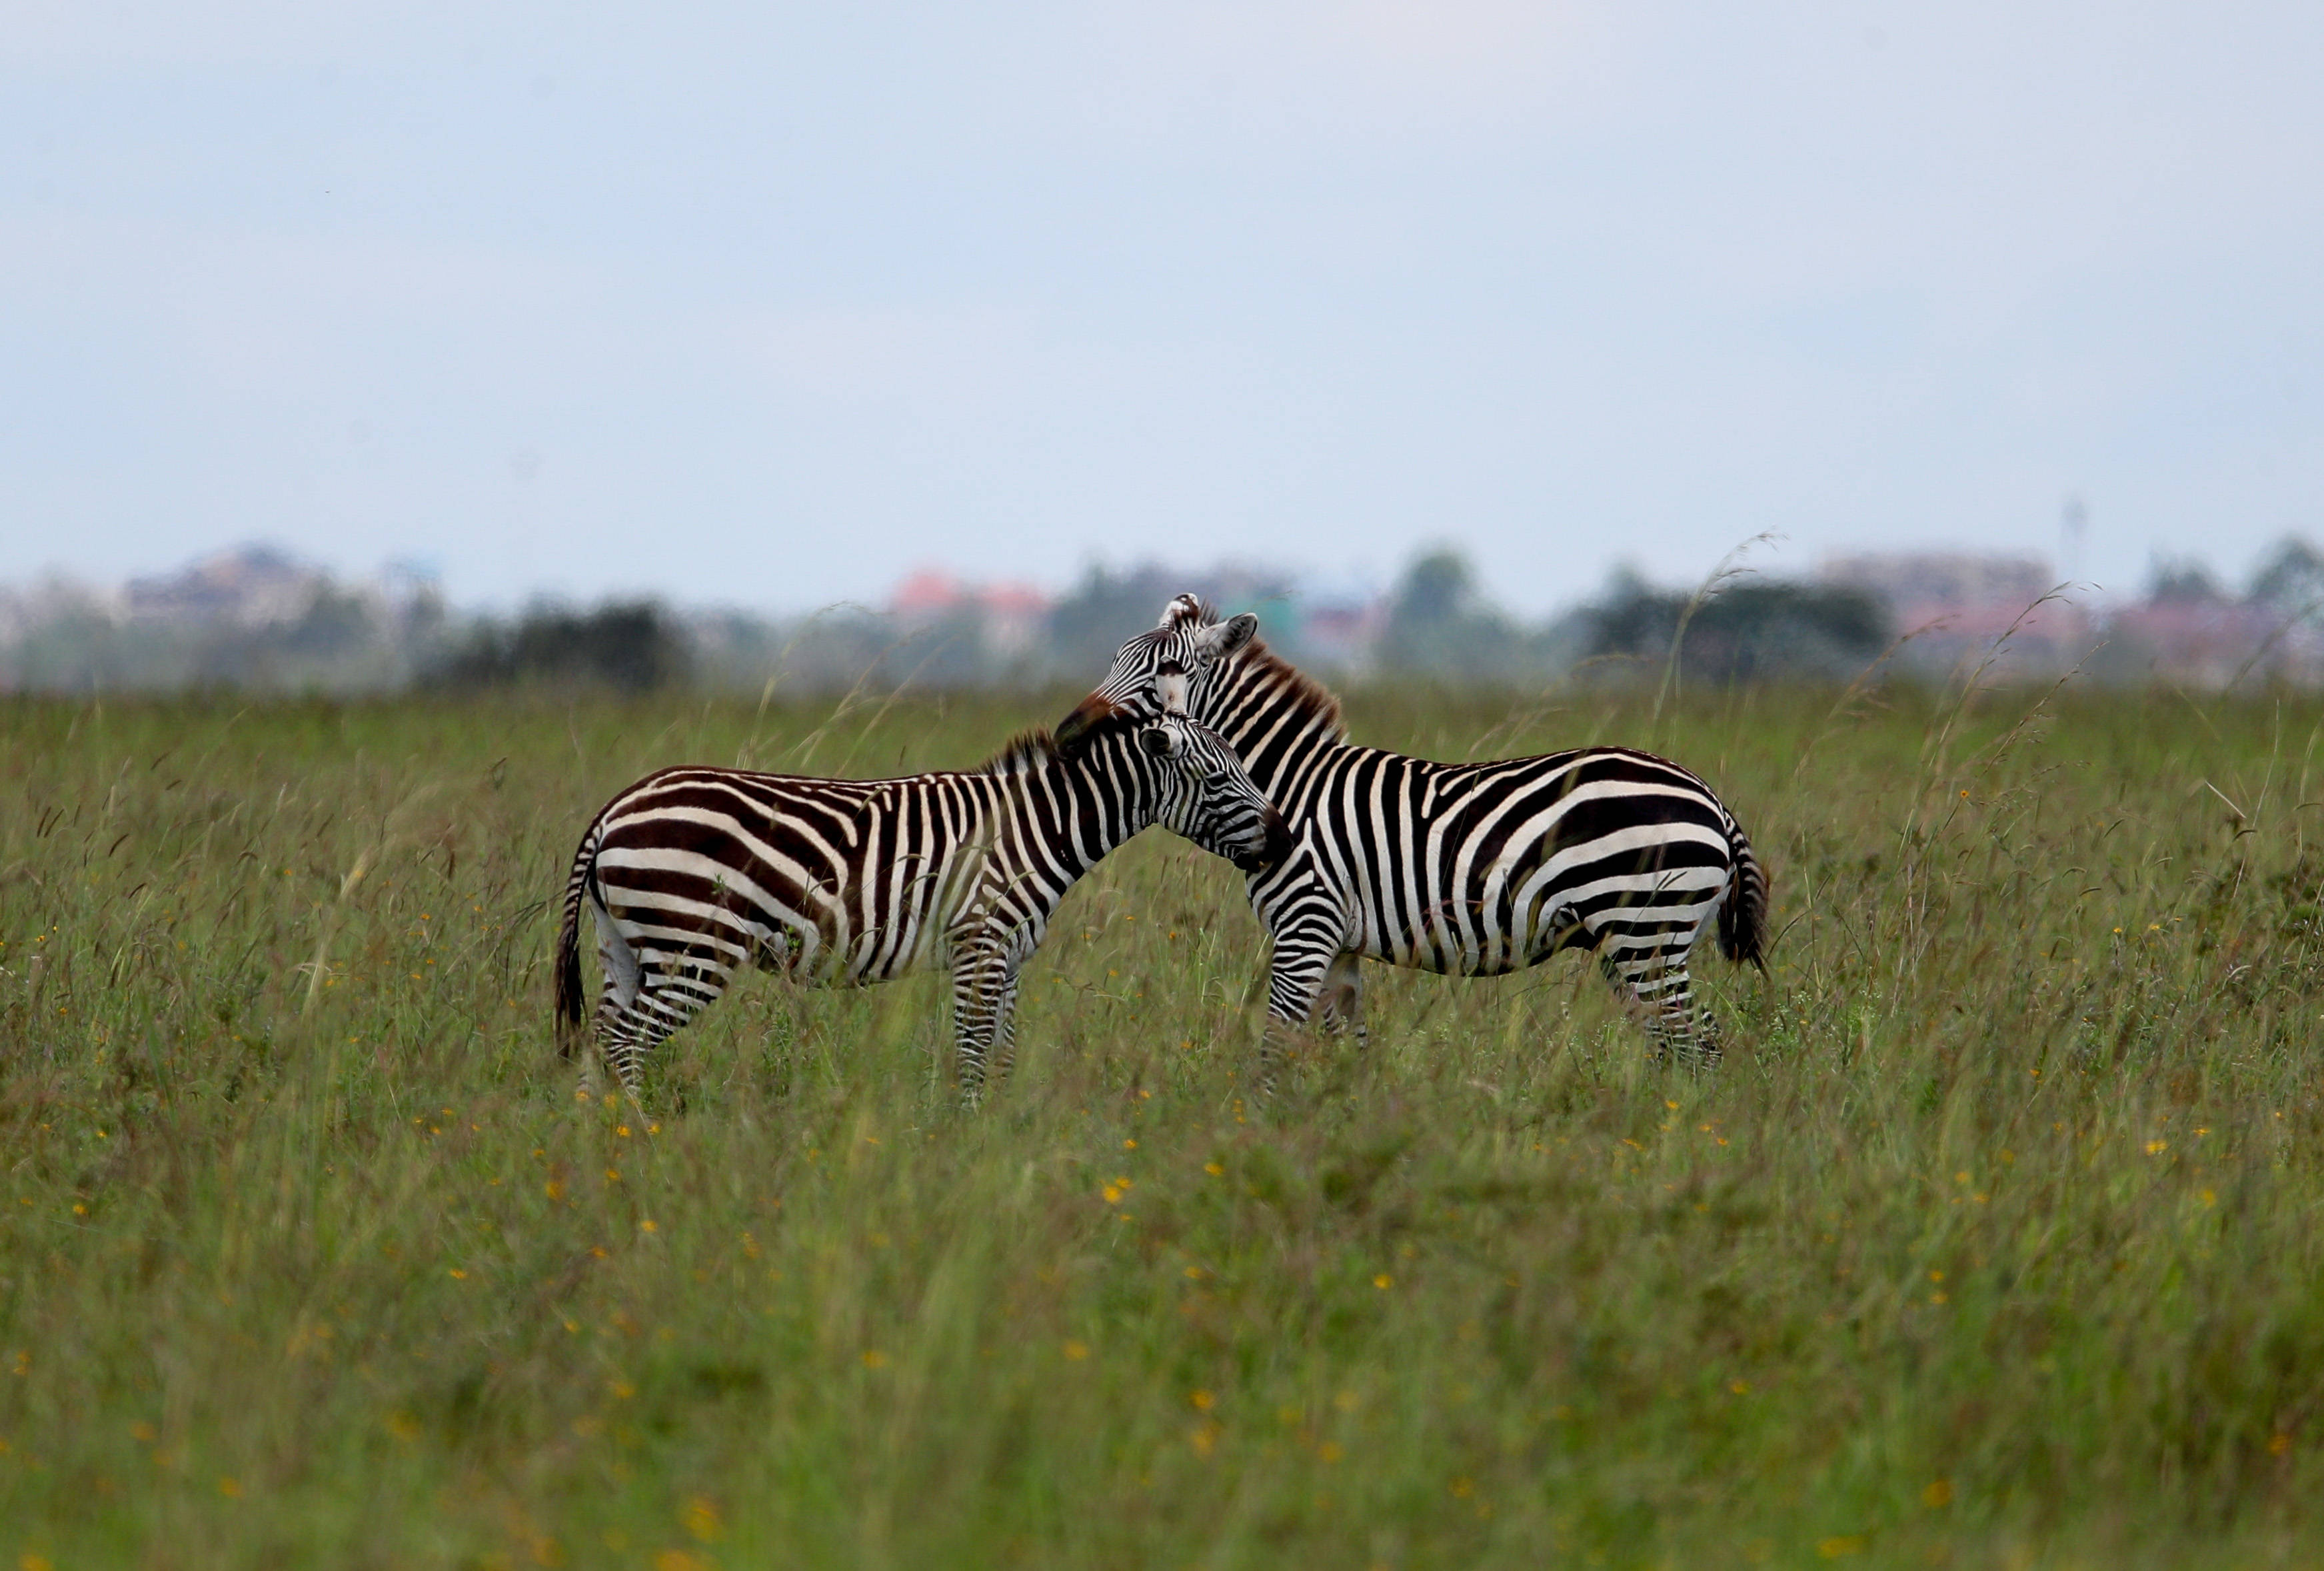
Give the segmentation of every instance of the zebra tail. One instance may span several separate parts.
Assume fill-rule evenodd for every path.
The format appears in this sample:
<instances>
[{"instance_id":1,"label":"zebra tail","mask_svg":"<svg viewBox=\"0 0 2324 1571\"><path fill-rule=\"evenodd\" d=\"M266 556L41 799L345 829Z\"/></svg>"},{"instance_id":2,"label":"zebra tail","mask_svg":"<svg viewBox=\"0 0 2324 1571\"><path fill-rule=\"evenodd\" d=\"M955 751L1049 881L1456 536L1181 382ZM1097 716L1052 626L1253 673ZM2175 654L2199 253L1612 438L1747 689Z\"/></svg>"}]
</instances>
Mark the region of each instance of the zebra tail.
<instances>
[{"instance_id":1,"label":"zebra tail","mask_svg":"<svg viewBox=\"0 0 2324 1571\"><path fill-rule=\"evenodd\" d=\"M1765 871L1739 827L1731 825L1729 831L1733 866L1730 897L1721 904L1718 918L1718 937L1721 952L1732 964L1751 964L1765 973L1769 888Z\"/></svg>"},{"instance_id":2,"label":"zebra tail","mask_svg":"<svg viewBox=\"0 0 2324 1571\"><path fill-rule=\"evenodd\" d=\"M599 829L594 823L576 852L565 897L554 962L554 1016L556 1042L561 1058L574 1059L584 1037L585 1001L579 956L579 918L586 888L592 874L599 842Z\"/></svg>"}]
</instances>

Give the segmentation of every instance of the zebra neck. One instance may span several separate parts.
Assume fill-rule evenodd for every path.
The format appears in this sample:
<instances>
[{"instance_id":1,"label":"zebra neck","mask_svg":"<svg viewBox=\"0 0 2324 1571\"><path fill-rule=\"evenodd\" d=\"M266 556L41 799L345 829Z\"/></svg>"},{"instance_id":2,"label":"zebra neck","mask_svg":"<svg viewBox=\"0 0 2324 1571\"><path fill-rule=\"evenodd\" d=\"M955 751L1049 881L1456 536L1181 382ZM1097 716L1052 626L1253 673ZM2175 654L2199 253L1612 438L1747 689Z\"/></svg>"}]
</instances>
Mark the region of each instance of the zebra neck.
<instances>
[{"instance_id":1,"label":"zebra neck","mask_svg":"<svg viewBox=\"0 0 2324 1571\"><path fill-rule=\"evenodd\" d=\"M1111 852L1151 824L1157 813L1157 787L1149 762L1127 735L1107 738L1069 761L1055 757L1020 778L1025 805L1020 814L1028 838L1042 842L1052 865L1070 879L1078 878Z\"/></svg>"},{"instance_id":2,"label":"zebra neck","mask_svg":"<svg viewBox=\"0 0 2324 1571\"><path fill-rule=\"evenodd\" d=\"M1235 750L1253 783L1269 798L1281 801L1279 791L1307 772L1317 760L1349 747L1335 704L1327 709L1317 707L1311 696L1312 683L1300 678L1296 684L1280 681L1272 670L1231 669L1219 688L1197 708L1197 717L1224 736Z\"/></svg>"}]
</instances>

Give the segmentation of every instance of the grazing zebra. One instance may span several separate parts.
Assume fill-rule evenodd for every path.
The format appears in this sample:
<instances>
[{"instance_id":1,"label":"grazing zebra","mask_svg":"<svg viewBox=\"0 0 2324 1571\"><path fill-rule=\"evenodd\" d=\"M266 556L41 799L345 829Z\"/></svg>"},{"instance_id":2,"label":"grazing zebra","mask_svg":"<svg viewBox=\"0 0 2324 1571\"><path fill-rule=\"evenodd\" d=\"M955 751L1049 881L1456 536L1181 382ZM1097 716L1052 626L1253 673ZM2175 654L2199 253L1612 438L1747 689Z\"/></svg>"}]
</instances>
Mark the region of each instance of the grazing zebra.
<instances>
[{"instance_id":1,"label":"grazing zebra","mask_svg":"<svg viewBox=\"0 0 2324 1571\"><path fill-rule=\"evenodd\" d=\"M1107 679L1056 729L1065 750L1120 718L1184 711L1226 736L1254 781L1284 810L1296 839L1290 855L1249 878L1250 899L1275 942L1261 1088L1271 1087L1284 1029L1309 1022L1337 1031L1355 1023L1360 957L1459 975L1499 975L1530 966L1569 947L1597 951L1602 971L1660 1049L1709 1061L1719 1055L1717 1022L1694 1006L1687 964L1695 941L1715 918L1720 948L1731 961L1764 966L1768 881L1736 819L1704 782L1672 762L1631 749L1600 747L1475 764L1436 762L1348 744L1337 699L1258 642L1253 615L1222 622L1192 595L1172 601L1157 629L1123 645Z\"/></svg>"},{"instance_id":2,"label":"grazing zebra","mask_svg":"<svg viewBox=\"0 0 2324 1571\"><path fill-rule=\"evenodd\" d=\"M977 1101L990 1065L1009 1069L1018 975L1070 884L1121 842L1157 821L1250 873L1288 851L1287 828L1218 735L1180 716L1090 727L1069 759L1045 731L1021 735L980 769L873 781L827 780L685 766L651 773L617 796L586 828L568 877L557 953L555 997L559 1049L569 1059L579 1047L584 1005L577 933L585 903L595 915L604 984L595 1022L597 1047L634 1096L644 1054L717 998L745 962L824 984L881 982L929 964L951 967L959 1077L965 1100Z\"/></svg>"}]
</instances>

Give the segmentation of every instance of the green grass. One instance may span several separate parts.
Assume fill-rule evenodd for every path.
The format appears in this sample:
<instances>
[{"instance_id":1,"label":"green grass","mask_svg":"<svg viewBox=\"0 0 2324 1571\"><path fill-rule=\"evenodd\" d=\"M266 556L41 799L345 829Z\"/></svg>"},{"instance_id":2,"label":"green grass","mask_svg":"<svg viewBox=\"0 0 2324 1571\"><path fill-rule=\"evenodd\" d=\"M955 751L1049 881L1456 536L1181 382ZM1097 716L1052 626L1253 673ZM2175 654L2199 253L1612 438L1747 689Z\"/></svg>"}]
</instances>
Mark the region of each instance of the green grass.
<instances>
[{"instance_id":1,"label":"green grass","mask_svg":"<svg viewBox=\"0 0 2324 1571\"><path fill-rule=\"evenodd\" d=\"M1263 941L1231 869L1157 833L1081 885L1028 975L1019 1075L975 1117L954 1112L938 980L844 993L750 980L667 1050L645 1112L579 1104L549 1036L549 909L590 812L646 767L686 758L858 774L969 762L1067 703L903 703L880 711L555 702L0 707L0 1564L82 1566L771 1566L2308 1565L2324 1557L2324 1109L2318 1101L2324 852L2305 846L2322 705L2071 697L2027 719L2036 695L1835 709L1832 696L1750 692L1652 718L1647 701L1584 695L1543 708L1379 694L1351 703L1358 736L1446 757L1621 740L1674 753L1728 796L1776 880L1773 976L1706 966L1731 1050L1708 1076L1652 1064L1582 957L1484 983L1369 969L1370 1048L1323 1046L1264 1110L1240 1099L1256 1050Z\"/></svg>"}]
</instances>

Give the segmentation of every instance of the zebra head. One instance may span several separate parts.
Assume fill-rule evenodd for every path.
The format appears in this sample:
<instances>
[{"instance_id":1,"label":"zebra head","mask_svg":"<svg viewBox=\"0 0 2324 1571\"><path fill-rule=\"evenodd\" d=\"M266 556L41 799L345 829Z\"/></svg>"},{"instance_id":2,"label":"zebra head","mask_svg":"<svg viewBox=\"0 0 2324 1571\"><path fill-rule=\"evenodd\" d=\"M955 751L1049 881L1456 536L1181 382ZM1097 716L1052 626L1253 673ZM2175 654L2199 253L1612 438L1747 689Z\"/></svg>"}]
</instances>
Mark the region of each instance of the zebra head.
<instances>
[{"instance_id":1,"label":"zebra head","mask_svg":"<svg viewBox=\"0 0 2324 1571\"><path fill-rule=\"evenodd\" d=\"M1286 820L1249 777L1233 748L1219 734L1181 715L1162 716L1138 733L1139 747L1162 764L1157 822L1249 873L1263 873L1277 864L1290 850L1291 836Z\"/></svg>"},{"instance_id":2,"label":"zebra head","mask_svg":"<svg viewBox=\"0 0 2324 1571\"><path fill-rule=\"evenodd\" d=\"M1223 622L1194 595L1183 593L1170 602L1155 629L1123 644L1107 678L1055 730L1056 742L1069 753L1078 746L1092 726L1116 714L1140 720L1188 712L1188 688L1199 685L1219 662L1244 648L1258 632L1258 617L1247 612Z\"/></svg>"}]
</instances>

